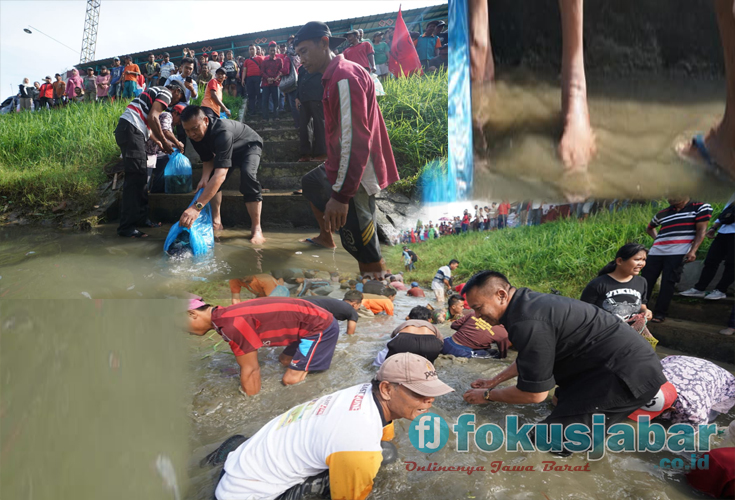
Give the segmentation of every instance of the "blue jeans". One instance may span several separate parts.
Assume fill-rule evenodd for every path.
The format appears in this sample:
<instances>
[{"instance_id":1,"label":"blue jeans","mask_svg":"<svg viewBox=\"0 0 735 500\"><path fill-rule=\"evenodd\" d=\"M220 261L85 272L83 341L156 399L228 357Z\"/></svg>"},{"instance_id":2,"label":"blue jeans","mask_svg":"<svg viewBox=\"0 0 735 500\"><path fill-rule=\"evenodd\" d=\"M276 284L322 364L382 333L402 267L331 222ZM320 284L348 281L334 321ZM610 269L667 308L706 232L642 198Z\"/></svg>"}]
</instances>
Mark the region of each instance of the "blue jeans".
<instances>
[{"instance_id":1,"label":"blue jeans","mask_svg":"<svg viewBox=\"0 0 735 500\"><path fill-rule=\"evenodd\" d=\"M442 354L451 355L456 357L471 358L489 358L498 357L497 355L498 351L481 349L475 350L465 346L456 343L451 337L446 337L443 342Z\"/></svg>"},{"instance_id":2,"label":"blue jeans","mask_svg":"<svg viewBox=\"0 0 735 500\"><path fill-rule=\"evenodd\" d=\"M270 119L269 107L269 101L273 102L274 108L275 119L278 119L278 110L279 90L277 86L267 86L262 88L262 93L263 119L267 121Z\"/></svg>"},{"instance_id":3,"label":"blue jeans","mask_svg":"<svg viewBox=\"0 0 735 500\"><path fill-rule=\"evenodd\" d=\"M118 98L120 94L120 91L121 83L119 82L116 83L111 85L109 91L108 96L112 98Z\"/></svg>"}]
</instances>

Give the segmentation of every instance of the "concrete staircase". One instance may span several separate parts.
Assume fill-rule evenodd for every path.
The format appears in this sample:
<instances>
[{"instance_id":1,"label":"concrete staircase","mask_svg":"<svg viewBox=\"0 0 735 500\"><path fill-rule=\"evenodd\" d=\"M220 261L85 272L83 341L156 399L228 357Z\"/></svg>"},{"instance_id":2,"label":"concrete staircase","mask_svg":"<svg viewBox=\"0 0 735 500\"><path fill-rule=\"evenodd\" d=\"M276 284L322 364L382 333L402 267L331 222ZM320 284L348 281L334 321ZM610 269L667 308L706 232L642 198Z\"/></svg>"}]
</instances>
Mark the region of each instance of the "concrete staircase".
<instances>
[{"instance_id":1,"label":"concrete staircase","mask_svg":"<svg viewBox=\"0 0 735 500\"><path fill-rule=\"evenodd\" d=\"M727 336L718 333L726 327L734 300L732 296L716 301L709 301L702 299L693 299L676 295L669 308L669 314L664 323L659 324L649 323L648 327L653 336L659 340L659 345L684 352L688 355L705 358L728 363L735 363L735 335Z\"/></svg>"},{"instance_id":2,"label":"concrete staircase","mask_svg":"<svg viewBox=\"0 0 735 500\"><path fill-rule=\"evenodd\" d=\"M300 180L302 176L317 166L320 162L296 162L300 156L299 151L298 131L294 129L291 117L282 114L284 118L266 123L260 120L247 119L246 124L255 130L264 140L263 154L258 173L258 178L263 188L270 192L263 192L262 223L264 228L318 227L310 208L309 204L303 196L292 194L294 190L300 189ZM226 181L222 191L223 198L221 210L222 222L226 227L241 226L249 227L250 221L242 196L239 192L240 178L240 170L235 170ZM192 200L194 192L186 194L151 194L149 198L150 220L172 223L176 222ZM189 143L187 147L187 155L192 163L193 171L192 185L196 186L202 176L202 163ZM117 218L120 207L112 207L107 213L108 221Z\"/></svg>"}]
</instances>

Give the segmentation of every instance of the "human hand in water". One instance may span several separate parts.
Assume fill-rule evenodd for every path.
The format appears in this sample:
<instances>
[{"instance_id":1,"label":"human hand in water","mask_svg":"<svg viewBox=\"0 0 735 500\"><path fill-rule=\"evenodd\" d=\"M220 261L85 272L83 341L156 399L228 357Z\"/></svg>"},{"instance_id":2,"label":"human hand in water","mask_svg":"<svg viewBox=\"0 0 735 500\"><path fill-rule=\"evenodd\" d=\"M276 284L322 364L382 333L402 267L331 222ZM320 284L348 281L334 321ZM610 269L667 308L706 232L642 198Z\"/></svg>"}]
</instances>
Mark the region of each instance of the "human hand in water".
<instances>
[{"instance_id":1,"label":"human hand in water","mask_svg":"<svg viewBox=\"0 0 735 500\"><path fill-rule=\"evenodd\" d=\"M326 206L324 214L325 228L328 232L335 232L345 225L348 213L349 205L340 202L333 198L330 198Z\"/></svg>"},{"instance_id":2,"label":"human hand in water","mask_svg":"<svg viewBox=\"0 0 735 500\"><path fill-rule=\"evenodd\" d=\"M189 207L182 215L179 222L180 226L186 228L190 228L195 220L200 216L200 212L193 207Z\"/></svg>"},{"instance_id":3,"label":"human hand in water","mask_svg":"<svg viewBox=\"0 0 735 500\"><path fill-rule=\"evenodd\" d=\"M477 389L482 389L493 388L499 384L491 379L478 379L471 383L471 387Z\"/></svg>"},{"instance_id":4,"label":"human hand in water","mask_svg":"<svg viewBox=\"0 0 735 500\"><path fill-rule=\"evenodd\" d=\"M484 397L485 389L469 389L464 393L463 398L467 403L474 404L487 404L488 402Z\"/></svg>"}]
</instances>

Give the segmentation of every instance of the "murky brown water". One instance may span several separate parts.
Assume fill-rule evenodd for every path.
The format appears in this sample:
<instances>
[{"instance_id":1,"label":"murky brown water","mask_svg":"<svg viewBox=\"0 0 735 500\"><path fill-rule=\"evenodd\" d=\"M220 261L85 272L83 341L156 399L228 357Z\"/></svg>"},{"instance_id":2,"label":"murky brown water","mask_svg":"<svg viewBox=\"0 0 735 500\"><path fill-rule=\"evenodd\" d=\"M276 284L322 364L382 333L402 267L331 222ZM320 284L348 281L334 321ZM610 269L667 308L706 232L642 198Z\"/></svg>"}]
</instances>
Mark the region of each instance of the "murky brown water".
<instances>
[{"instance_id":1,"label":"murky brown water","mask_svg":"<svg viewBox=\"0 0 735 500\"><path fill-rule=\"evenodd\" d=\"M396 316L359 320L356 336L340 338L330 370L308 376L304 384L288 387L281 386L282 366L276 361L280 349L261 349L259 355L263 385L260 395L247 398L238 393L238 368L231 353L217 338L187 336L182 330L183 301L151 299L178 296L184 291L199 289L210 302L227 303L228 293L224 283L229 276L278 267L306 267L352 271L355 263L342 249L333 254L297 244L298 238L312 234L272 233L270 245L257 254L245 240L246 232L226 231L210 264L172 263L160 254L165 231L148 241L120 241L112 228L102 228L93 234L70 234L36 230L0 231L0 334L0 402L2 457L0 497L23 499L128 498L177 498L172 484L183 499L210 500L219 470L199 467L199 460L233 433L252 435L268 420L299 403L371 379L377 369L370 364L395 327L413 306L428 302L400 295L396 300ZM453 439L439 452L428 456L415 450L408 440L408 421L396 422L399 461L379 471L372 499L443 499L612 498L679 499L697 496L680 474L664 472L654 466L663 455L643 454L611 455L590 464L590 473L549 472L441 473L406 471L403 461L491 467L493 461L542 467L542 461L555 460L558 464L585 465L585 457L557 458L541 453L455 453ZM522 422L536 422L551 412L551 403L523 407L501 404L471 408L460 397L473 379L495 375L513 361L513 353L508 360L463 360L441 357L436 364L442 378L457 391L437 400L434 411L451 423L460 413L475 412L478 423L501 422L506 414L519 414ZM735 416L735 412L719 417L718 425L727 425ZM191 274L206 278L206 282L189 279ZM147 300L106 300L112 298L142 298ZM450 334L448 325L439 326L443 333ZM81 291L98 300L87 301ZM67 297L82 300L47 300Z\"/></svg>"},{"instance_id":2,"label":"murky brown water","mask_svg":"<svg viewBox=\"0 0 735 500\"><path fill-rule=\"evenodd\" d=\"M483 118L489 149L487 154L475 158L475 197L494 198L540 199L559 202L567 195L585 193L597 199L655 199L682 192L711 201L726 201L735 189L734 182L707 169L692 165L678 158L672 147L681 139L690 140L694 133L705 133L722 118L725 100L725 80L689 80L653 76L624 78L617 76L606 79L596 77L588 79L588 94L591 122L597 136L597 156L588 167L589 175L565 176L556 150L562 130L559 82L554 78L529 74L526 70L511 70L503 73L490 90L481 88L474 91L474 113Z\"/></svg>"}]
</instances>

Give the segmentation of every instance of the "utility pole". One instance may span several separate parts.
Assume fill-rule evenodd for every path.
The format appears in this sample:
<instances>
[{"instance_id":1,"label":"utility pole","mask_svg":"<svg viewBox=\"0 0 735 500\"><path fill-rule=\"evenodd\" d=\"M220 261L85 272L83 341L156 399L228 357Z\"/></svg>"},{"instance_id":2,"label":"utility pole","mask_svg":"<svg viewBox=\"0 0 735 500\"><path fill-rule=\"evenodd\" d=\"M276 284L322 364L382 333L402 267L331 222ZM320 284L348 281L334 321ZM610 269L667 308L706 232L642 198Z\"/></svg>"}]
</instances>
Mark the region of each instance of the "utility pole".
<instances>
[{"instance_id":1,"label":"utility pole","mask_svg":"<svg viewBox=\"0 0 735 500\"><path fill-rule=\"evenodd\" d=\"M100 8L101 0L88 0L87 5L83 38L82 47L80 57L80 64L95 60L96 41L98 30Z\"/></svg>"}]
</instances>

